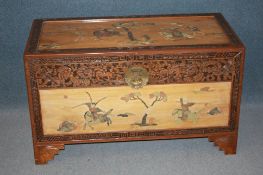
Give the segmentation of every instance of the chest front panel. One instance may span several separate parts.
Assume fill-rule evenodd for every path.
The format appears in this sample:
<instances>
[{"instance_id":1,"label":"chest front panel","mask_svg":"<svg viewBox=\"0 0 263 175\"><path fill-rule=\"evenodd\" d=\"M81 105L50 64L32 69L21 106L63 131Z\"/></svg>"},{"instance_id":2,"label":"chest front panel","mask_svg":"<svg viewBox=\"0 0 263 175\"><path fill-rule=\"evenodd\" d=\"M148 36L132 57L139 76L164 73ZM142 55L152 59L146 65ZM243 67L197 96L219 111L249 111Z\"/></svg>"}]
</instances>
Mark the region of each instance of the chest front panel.
<instances>
[{"instance_id":1,"label":"chest front panel","mask_svg":"<svg viewBox=\"0 0 263 175\"><path fill-rule=\"evenodd\" d=\"M228 52L222 53L210 52L212 53L186 54L170 55L166 54L156 55L127 56L95 57L74 57L42 59L40 58L31 60L31 64L32 85L35 85L38 89L34 95L38 97L39 101L37 113L39 117L36 123L40 126L37 127L42 139L61 137L55 135L72 135L72 137L79 137L79 134L86 134L128 132L137 132L152 131L157 133L162 130L171 130L194 129L197 133L201 130L207 130L211 129L211 132L234 129L235 114L232 108L236 107L230 103L239 99L233 91L238 88L240 69L240 53L236 52ZM147 83L144 87L137 89L130 87L125 80L125 75L130 67L144 67L148 73L149 79Z\"/></svg>"}]
</instances>

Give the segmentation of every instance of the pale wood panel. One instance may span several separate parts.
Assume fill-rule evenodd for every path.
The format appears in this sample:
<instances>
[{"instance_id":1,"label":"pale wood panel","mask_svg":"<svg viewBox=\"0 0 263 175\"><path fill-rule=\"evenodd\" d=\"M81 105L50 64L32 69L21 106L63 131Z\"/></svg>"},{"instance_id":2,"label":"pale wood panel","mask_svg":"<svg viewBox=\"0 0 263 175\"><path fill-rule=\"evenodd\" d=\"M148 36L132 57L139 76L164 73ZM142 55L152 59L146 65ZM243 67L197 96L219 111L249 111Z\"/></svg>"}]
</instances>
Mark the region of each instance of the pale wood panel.
<instances>
[{"instance_id":1,"label":"pale wood panel","mask_svg":"<svg viewBox=\"0 0 263 175\"><path fill-rule=\"evenodd\" d=\"M40 90L40 97L44 134L48 135L61 134L70 134L102 132L119 131L130 131L156 129L170 129L193 128L201 127L224 126L228 126L229 114L230 98L231 82L219 82L217 83L204 83L182 84L156 85L149 85L137 91L128 87L83 88L69 89ZM93 102L95 102L103 97L107 97L100 102L95 106L101 109L105 112L113 109L111 113L107 116L113 121L108 127L107 122L90 122L91 127L83 128L85 120L83 116L86 111L90 111L87 105L77 106L81 104L90 102L87 92L89 92L92 97ZM149 98L149 94L160 91L167 96L167 102L164 98L160 101L157 101L149 111L139 100L130 100L126 102L120 99L128 94L136 92L142 93L140 97L149 107L155 98ZM194 103L189 108L190 113L187 120L182 120L179 115L171 115L177 109L181 109L180 98L183 99L184 104L189 104ZM147 121L146 125L140 125L143 115L148 111ZM116 115L126 113L130 113L128 117L121 117ZM208 114L214 108L213 114ZM70 123L61 124L66 121ZM194 114L190 119L190 114Z\"/></svg>"},{"instance_id":2,"label":"pale wood panel","mask_svg":"<svg viewBox=\"0 0 263 175\"><path fill-rule=\"evenodd\" d=\"M186 17L167 17L145 18L136 18L112 20L78 20L56 21L44 21L38 47L39 50L54 49L66 49L89 48L127 47L144 46L184 45L216 44L228 44L230 41L215 17L209 16L190 16Z\"/></svg>"}]
</instances>

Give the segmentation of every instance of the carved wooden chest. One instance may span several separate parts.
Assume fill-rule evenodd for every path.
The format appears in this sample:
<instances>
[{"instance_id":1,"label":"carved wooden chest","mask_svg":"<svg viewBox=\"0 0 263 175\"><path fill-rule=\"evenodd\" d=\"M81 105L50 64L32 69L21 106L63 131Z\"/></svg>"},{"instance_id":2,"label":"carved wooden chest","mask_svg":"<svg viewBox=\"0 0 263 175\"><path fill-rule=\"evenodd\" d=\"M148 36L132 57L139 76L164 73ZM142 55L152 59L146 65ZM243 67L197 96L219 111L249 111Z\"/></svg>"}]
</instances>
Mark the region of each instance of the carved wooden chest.
<instances>
[{"instance_id":1,"label":"carved wooden chest","mask_svg":"<svg viewBox=\"0 0 263 175\"><path fill-rule=\"evenodd\" d=\"M245 50L243 45L221 14L196 14L194 15L178 15L92 18L60 19L42 19L34 20L24 56L33 139L35 160L36 164L45 164L67 144L145 140L206 137L227 154L236 154L238 124Z\"/></svg>"}]
</instances>

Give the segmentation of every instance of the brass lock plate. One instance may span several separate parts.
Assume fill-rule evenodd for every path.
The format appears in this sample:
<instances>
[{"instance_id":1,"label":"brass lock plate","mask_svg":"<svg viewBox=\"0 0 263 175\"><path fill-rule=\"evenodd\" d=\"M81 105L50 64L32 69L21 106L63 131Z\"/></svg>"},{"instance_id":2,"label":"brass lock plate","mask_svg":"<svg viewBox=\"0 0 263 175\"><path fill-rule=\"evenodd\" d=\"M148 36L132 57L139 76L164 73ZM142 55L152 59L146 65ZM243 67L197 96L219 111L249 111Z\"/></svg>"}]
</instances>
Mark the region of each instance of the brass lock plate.
<instances>
[{"instance_id":1,"label":"brass lock plate","mask_svg":"<svg viewBox=\"0 0 263 175\"><path fill-rule=\"evenodd\" d=\"M125 74L125 80L127 84L131 87L135 89L137 89L141 88L147 84L149 79L149 74L147 70L145 68L137 66L132 66L134 67L130 67Z\"/></svg>"}]
</instances>

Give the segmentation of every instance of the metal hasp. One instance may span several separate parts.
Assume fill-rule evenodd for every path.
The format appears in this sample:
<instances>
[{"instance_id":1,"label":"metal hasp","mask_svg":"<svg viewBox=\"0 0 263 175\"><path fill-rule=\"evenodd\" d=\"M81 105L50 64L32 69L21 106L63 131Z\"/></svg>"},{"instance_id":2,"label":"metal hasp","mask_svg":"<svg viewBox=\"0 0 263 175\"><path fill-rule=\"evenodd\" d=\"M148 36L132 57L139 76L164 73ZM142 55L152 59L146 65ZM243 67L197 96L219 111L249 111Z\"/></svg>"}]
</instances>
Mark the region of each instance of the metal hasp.
<instances>
[{"instance_id":1,"label":"metal hasp","mask_svg":"<svg viewBox=\"0 0 263 175\"><path fill-rule=\"evenodd\" d=\"M142 88L144 86L148 83L149 76L148 72L145 68L137 66L133 66L135 67L130 67L125 74L125 80L128 85L133 88L136 89Z\"/></svg>"}]
</instances>

